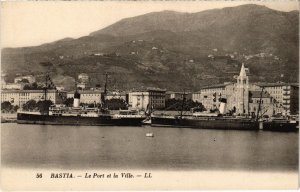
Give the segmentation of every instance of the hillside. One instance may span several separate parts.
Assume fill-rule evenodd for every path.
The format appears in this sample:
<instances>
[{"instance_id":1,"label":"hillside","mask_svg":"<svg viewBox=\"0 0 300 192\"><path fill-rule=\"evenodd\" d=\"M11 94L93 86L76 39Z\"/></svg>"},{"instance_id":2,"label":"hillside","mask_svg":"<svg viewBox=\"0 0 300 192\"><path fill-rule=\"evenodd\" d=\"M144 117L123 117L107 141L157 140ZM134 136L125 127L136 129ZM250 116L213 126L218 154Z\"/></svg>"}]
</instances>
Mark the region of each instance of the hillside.
<instances>
[{"instance_id":1,"label":"hillside","mask_svg":"<svg viewBox=\"0 0 300 192\"><path fill-rule=\"evenodd\" d=\"M52 75L57 77L66 76L74 79L79 73L84 72L90 74L93 79L92 84L103 83L103 74L108 71L111 75L110 80L111 87L123 89L145 86L152 86L176 90L188 89L195 90L202 86L227 81L234 81L233 75L237 73L242 62L251 70L251 81L262 81L275 82L279 80L294 82L298 82L298 68L299 38L298 34L299 18L299 11L285 12L275 11L264 6L252 5L244 5L240 6L203 11L198 13L182 13L171 11L156 12L124 19L101 30L94 32L87 36L76 39L69 38L35 47L13 48L6 48L2 50L2 70L8 73L10 78L17 72L25 74L30 73L43 75L44 70L38 63L48 61L53 63ZM286 74L281 78L281 74Z\"/></svg>"}]
</instances>

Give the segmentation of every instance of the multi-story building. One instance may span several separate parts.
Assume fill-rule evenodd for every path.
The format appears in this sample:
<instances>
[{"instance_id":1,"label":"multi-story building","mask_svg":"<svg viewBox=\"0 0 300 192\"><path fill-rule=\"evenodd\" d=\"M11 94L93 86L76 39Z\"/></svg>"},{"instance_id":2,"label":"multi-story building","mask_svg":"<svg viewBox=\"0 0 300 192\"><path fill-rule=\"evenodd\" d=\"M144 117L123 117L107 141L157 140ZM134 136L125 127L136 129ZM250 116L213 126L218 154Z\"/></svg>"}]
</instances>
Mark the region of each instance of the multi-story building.
<instances>
[{"instance_id":1,"label":"multi-story building","mask_svg":"<svg viewBox=\"0 0 300 192\"><path fill-rule=\"evenodd\" d=\"M209 86L204 87L199 91L198 92L193 94L193 101L197 101L203 104L206 109L209 110L217 108L219 105L219 99L222 98L230 99L233 93L234 85L233 83L223 83L225 84L220 84Z\"/></svg>"},{"instance_id":2,"label":"multi-story building","mask_svg":"<svg viewBox=\"0 0 300 192\"><path fill-rule=\"evenodd\" d=\"M80 103L89 104L93 104L93 103L97 104L101 103L101 96L103 93L103 91L101 90L81 90L77 91L80 93ZM68 92L67 95L68 98L74 98L74 95L75 91L70 91L72 92Z\"/></svg>"},{"instance_id":3,"label":"multi-story building","mask_svg":"<svg viewBox=\"0 0 300 192\"><path fill-rule=\"evenodd\" d=\"M196 92L192 93L192 100L195 102L201 102L202 101L201 96L201 91Z\"/></svg>"},{"instance_id":4,"label":"multi-story building","mask_svg":"<svg viewBox=\"0 0 300 192\"><path fill-rule=\"evenodd\" d=\"M43 90L2 90L1 93L1 103L5 101L7 101L11 103L13 105L17 105L20 107L21 107L27 102L30 100L34 100L37 102L41 100L44 100L45 94ZM54 90L48 90L47 93L47 100L51 100L54 104L60 104L63 102L63 98L67 96L66 92L58 92Z\"/></svg>"},{"instance_id":5,"label":"multi-story building","mask_svg":"<svg viewBox=\"0 0 300 192\"><path fill-rule=\"evenodd\" d=\"M266 115L271 116L276 114L276 104L274 103L274 99L268 92L264 91L250 91L249 94L249 109L248 107L249 113L250 115L255 116L256 116L259 110L259 116Z\"/></svg>"},{"instance_id":6,"label":"multi-story building","mask_svg":"<svg viewBox=\"0 0 300 192\"><path fill-rule=\"evenodd\" d=\"M173 92L169 91L167 92L166 93L166 99L173 99L182 100L185 96L185 99L190 100L188 99L192 99L192 93L190 92Z\"/></svg>"},{"instance_id":7,"label":"multi-story building","mask_svg":"<svg viewBox=\"0 0 300 192\"><path fill-rule=\"evenodd\" d=\"M277 104L276 113L281 113L284 115L292 115L299 114L299 84L293 83L265 83L263 84L259 84L259 86L264 87L264 91L265 89L275 100L276 106Z\"/></svg>"},{"instance_id":8,"label":"multi-story building","mask_svg":"<svg viewBox=\"0 0 300 192\"><path fill-rule=\"evenodd\" d=\"M25 84L21 83L2 83L1 85L1 89L4 90L21 90L23 89Z\"/></svg>"},{"instance_id":9,"label":"multi-story building","mask_svg":"<svg viewBox=\"0 0 300 192\"><path fill-rule=\"evenodd\" d=\"M134 108L146 110L148 108L146 107L151 107L154 109L163 109L165 106L165 96L166 90L153 88L149 88L145 90L143 90L133 91L128 93L128 102L131 107Z\"/></svg>"},{"instance_id":10,"label":"multi-story building","mask_svg":"<svg viewBox=\"0 0 300 192\"><path fill-rule=\"evenodd\" d=\"M116 99L121 99L125 101L128 101L128 97L126 93L125 92L111 91L113 92L109 92L105 95L105 99L107 100Z\"/></svg>"}]
</instances>

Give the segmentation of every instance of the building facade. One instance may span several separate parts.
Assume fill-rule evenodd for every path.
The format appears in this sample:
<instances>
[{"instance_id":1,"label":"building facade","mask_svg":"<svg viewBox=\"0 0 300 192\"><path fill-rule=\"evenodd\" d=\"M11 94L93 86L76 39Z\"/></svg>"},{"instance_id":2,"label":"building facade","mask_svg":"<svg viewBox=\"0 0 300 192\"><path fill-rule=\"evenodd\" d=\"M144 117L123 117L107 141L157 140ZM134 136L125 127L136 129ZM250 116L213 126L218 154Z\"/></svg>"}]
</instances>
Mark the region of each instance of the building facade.
<instances>
[{"instance_id":1,"label":"building facade","mask_svg":"<svg viewBox=\"0 0 300 192\"><path fill-rule=\"evenodd\" d=\"M185 99L190 100L188 99L192 99L192 93L188 92L173 92L169 91L167 92L166 93L166 99L171 99L182 100L185 96Z\"/></svg>"},{"instance_id":2,"label":"building facade","mask_svg":"<svg viewBox=\"0 0 300 192\"><path fill-rule=\"evenodd\" d=\"M113 91L112 92L108 92L105 96L106 101L107 100L116 99L121 99L127 102L128 102L128 98L127 93L123 92Z\"/></svg>"},{"instance_id":3,"label":"building facade","mask_svg":"<svg viewBox=\"0 0 300 192\"><path fill-rule=\"evenodd\" d=\"M7 101L11 103L13 105L17 105L20 107L21 107L27 102L30 100L34 100L37 102L43 100L45 95L43 90L2 90L1 93L1 103L5 101ZM47 93L47 100L51 100L54 104L59 104L63 103L63 97L65 97L67 96L66 92L58 92L54 90L48 90Z\"/></svg>"},{"instance_id":4,"label":"building facade","mask_svg":"<svg viewBox=\"0 0 300 192\"><path fill-rule=\"evenodd\" d=\"M192 93L192 100L195 102L201 102L202 101L201 96L201 91L197 91L199 92Z\"/></svg>"},{"instance_id":5,"label":"building facade","mask_svg":"<svg viewBox=\"0 0 300 192\"><path fill-rule=\"evenodd\" d=\"M99 90L81 90L77 91L80 93L80 103L89 104L97 104L101 103L101 96L103 93L103 91ZM68 98L74 98L74 95L75 91L70 91L72 92L68 92L67 95Z\"/></svg>"},{"instance_id":6,"label":"building facade","mask_svg":"<svg viewBox=\"0 0 300 192\"><path fill-rule=\"evenodd\" d=\"M276 114L276 106L274 102L274 99L268 92L264 91L250 91L249 94L249 108L248 108L250 116L256 117L256 116L259 110L259 116L263 116L266 115L270 117L271 116Z\"/></svg>"},{"instance_id":7,"label":"building facade","mask_svg":"<svg viewBox=\"0 0 300 192\"><path fill-rule=\"evenodd\" d=\"M23 89L25 84L21 83L2 83L1 85L1 89L4 90L21 90Z\"/></svg>"},{"instance_id":8,"label":"building facade","mask_svg":"<svg viewBox=\"0 0 300 192\"><path fill-rule=\"evenodd\" d=\"M259 84L259 86L263 87L275 100L274 102L277 104L276 113L281 113L284 115L294 115L299 114L299 84L285 83L268 83L264 84Z\"/></svg>"},{"instance_id":9,"label":"building facade","mask_svg":"<svg viewBox=\"0 0 300 192\"><path fill-rule=\"evenodd\" d=\"M128 102L130 107L142 110L146 110L148 106L154 109L161 109L165 108L165 95L166 91L161 89L152 89L148 88L150 89L137 91L129 92L128 95Z\"/></svg>"}]
</instances>

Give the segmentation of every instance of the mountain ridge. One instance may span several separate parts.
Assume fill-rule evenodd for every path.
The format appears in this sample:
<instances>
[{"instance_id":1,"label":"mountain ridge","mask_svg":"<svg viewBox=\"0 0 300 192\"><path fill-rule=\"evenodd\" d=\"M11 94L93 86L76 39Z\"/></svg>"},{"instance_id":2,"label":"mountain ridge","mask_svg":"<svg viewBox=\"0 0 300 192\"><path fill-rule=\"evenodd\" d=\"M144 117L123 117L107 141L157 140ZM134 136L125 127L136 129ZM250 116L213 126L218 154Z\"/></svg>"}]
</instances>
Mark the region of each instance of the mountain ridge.
<instances>
[{"instance_id":1,"label":"mountain ridge","mask_svg":"<svg viewBox=\"0 0 300 192\"><path fill-rule=\"evenodd\" d=\"M273 82L279 80L298 82L298 68L299 37L298 33L299 19L299 11L283 12L256 5L250 4L236 7L228 7L221 9L207 10L195 13L189 13L170 11L154 12L130 18L126 18L98 31L93 32L86 36L75 39L67 38L38 46L18 48L6 48L2 50L2 62L4 71L10 73L25 73L41 74L43 70L38 63L47 61L54 63L53 76L57 72L61 75L65 75L75 79L79 72L87 72L94 79L94 84L98 81L103 81L103 76L95 75L95 71L103 72L110 71L127 78L128 87L121 84L127 80L123 79L116 87L125 89L140 86L154 86L171 89L181 90L183 86L196 91L200 86L227 81L233 81L232 74L238 71L242 61L252 72L252 81L266 81ZM282 73L285 74L284 79L280 78ZM208 55L214 55L216 59L213 59ZM70 72L70 67L77 71ZM106 56L94 56L103 54ZM262 57L258 54L267 55Z\"/></svg>"}]
</instances>

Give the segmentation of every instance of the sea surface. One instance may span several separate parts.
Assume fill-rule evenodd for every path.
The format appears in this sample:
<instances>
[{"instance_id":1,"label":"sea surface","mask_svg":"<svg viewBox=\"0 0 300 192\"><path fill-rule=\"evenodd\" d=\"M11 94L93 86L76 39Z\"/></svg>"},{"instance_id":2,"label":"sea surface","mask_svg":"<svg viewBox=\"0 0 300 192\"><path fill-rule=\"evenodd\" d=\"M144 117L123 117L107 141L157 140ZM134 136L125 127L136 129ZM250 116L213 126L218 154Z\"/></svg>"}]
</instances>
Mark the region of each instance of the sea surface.
<instances>
[{"instance_id":1,"label":"sea surface","mask_svg":"<svg viewBox=\"0 0 300 192\"><path fill-rule=\"evenodd\" d=\"M298 171L298 133L288 133L261 131L212 130L204 129L174 128L165 128L145 126L141 127L81 126L26 125L12 123L1 124L1 151L2 165L5 167L28 168L84 169L141 169L164 170L237 170L260 171ZM145 137L148 132L154 133L154 137Z\"/></svg>"}]
</instances>

